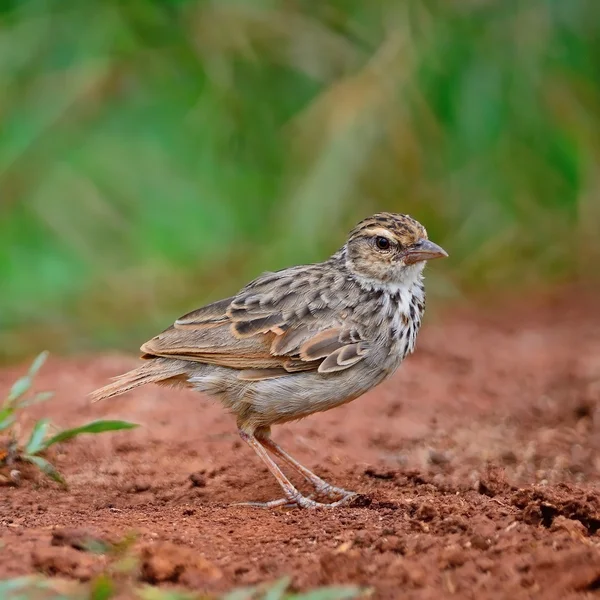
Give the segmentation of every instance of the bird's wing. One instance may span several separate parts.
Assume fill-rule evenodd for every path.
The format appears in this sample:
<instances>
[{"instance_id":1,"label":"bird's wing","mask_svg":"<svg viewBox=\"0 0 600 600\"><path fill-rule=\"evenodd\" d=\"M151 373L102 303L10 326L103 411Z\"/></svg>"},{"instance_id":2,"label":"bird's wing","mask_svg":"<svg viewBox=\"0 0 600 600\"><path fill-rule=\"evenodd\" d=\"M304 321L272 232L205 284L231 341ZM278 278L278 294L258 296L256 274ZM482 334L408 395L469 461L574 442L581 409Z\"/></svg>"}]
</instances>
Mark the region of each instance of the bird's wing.
<instances>
[{"instance_id":1,"label":"bird's wing","mask_svg":"<svg viewBox=\"0 0 600 600\"><path fill-rule=\"evenodd\" d=\"M308 277L306 271L307 267L289 269L276 273L267 273L252 282L237 295L205 306L180 318L169 328L142 346L143 358L169 357L239 369L239 378L247 380L260 380L302 371L317 371L324 374L348 369L363 359L369 351L369 341L357 325L350 318L352 310L347 298L332 290L329 283L325 286L316 264Z\"/></svg>"}]
</instances>

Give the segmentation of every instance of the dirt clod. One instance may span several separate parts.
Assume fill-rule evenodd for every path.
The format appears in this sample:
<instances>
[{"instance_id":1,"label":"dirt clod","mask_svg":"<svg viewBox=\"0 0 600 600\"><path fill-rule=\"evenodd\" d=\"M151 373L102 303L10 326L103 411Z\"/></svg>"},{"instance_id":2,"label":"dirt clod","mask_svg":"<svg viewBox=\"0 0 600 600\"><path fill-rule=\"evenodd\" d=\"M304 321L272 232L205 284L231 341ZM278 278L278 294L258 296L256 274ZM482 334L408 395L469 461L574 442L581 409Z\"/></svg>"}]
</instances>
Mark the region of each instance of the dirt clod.
<instances>
[{"instance_id":1,"label":"dirt clod","mask_svg":"<svg viewBox=\"0 0 600 600\"><path fill-rule=\"evenodd\" d=\"M212 563L200 555L197 551L170 543L163 542L146 546L141 549L141 580L153 584L165 582L178 583L192 587L200 587L221 578L222 574L221 570Z\"/></svg>"},{"instance_id":2,"label":"dirt clod","mask_svg":"<svg viewBox=\"0 0 600 600\"><path fill-rule=\"evenodd\" d=\"M60 576L67 577L83 581L88 581L101 570L101 562L97 559L87 554L82 553L70 547L48 547L44 548L38 548L33 551L31 555L31 563L33 568L38 571L50 576Z\"/></svg>"},{"instance_id":3,"label":"dirt clod","mask_svg":"<svg viewBox=\"0 0 600 600\"><path fill-rule=\"evenodd\" d=\"M563 531L576 538L582 538L588 536L588 531L584 525L580 521L568 519L561 515L560 515L553 520L550 530L555 532L559 532Z\"/></svg>"},{"instance_id":4,"label":"dirt clod","mask_svg":"<svg viewBox=\"0 0 600 600\"><path fill-rule=\"evenodd\" d=\"M492 498L509 490L510 486L507 480L505 470L501 468L489 465L485 473L480 479L478 483L478 492Z\"/></svg>"},{"instance_id":5,"label":"dirt clod","mask_svg":"<svg viewBox=\"0 0 600 600\"><path fill-rule=\"evenodd\" d=\"M439 512L432 502L426 501L420 504L417 509L415 513L415 518L421 521L431 521L439 515Z\"/></svg>"},{"instance_id":6,"label":"dirt clod","mask_svg":"<svg viewBox=\"0 0 600 600\"><path fill-rule=\"evenodd\" d=\"M320 563L322 574L322 580L323 584L330 584L341 583L348 580L357 581L364 581L366 562L360 550L353 549L343 553L335 552L327 552L320 556Z\"/></svg>"},{"instance_id":7,"label":"dirt clod","mask_svg":"<svg viewBox=\"0 0 600 600\"><path fill-rule=\"evenodd\" d=\"M192 486L202 488L206 486L207 482L205 474L200 472L195 472L190 474L189 478L192 484Z\"/></svg>"},{"instance_id":8,"label":"dirt clod","mask_svg":"<svg viewBox=\"0 0 600 600\"><path fill-rule=\"evenodd\" d=\"M104 549L108 549L112 546L111 542L104 537L91 530L79 528L62 528L52 531L51 546L69 546L75 549L85 551Z\"/></svg>"},{"instance_id":9,"label":"dirt clod","mask_svg":"<svg viewBox=\"0 0 600 600\"><path fill-rule=\"evenodd\" d=\"M387 480L393 480L396 475L396 471L389 469L380 469L369 467L364 472L366 476L376 479Z\"/></svg>"}]
</instances>

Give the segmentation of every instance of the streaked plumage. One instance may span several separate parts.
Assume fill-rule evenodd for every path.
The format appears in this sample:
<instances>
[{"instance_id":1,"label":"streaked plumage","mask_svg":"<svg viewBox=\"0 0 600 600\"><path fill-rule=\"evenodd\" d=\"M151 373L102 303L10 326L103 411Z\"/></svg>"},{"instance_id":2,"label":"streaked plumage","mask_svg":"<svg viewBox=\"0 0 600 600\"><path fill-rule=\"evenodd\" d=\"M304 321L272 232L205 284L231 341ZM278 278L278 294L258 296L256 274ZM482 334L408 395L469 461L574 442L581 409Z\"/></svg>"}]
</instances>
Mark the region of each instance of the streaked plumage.
<instances>
[{"instance_id":1,"label":"streaked plumage","mask_svg":"<svg viewBox=\"0 0 600 600\"><path fill-rule=\"evenodd\" d=\"M276 506L289 502L306 507L321 505L301 495L264 454L266 447L304 476L322 494L344 498L327 506L337 505L351 495L330 486L302 467L280 449L269 437L271 425L293 420L343 404L360 396L394 372L406 355L413 352L425 305L422 272L425 260L447 255L442 249L427 240L427 233L419 223L407 215L380 213L357 224L344 247L323 263L293 267L262 275L247 285L235 296L209 304L178 319L173 325L141 346L146 363L92 394L96 400L117 395L146 383L183 384L217 398L236 415L239 431L272 470L286 493L286 498L266 505Z\"/></svg>"}]
</instances>

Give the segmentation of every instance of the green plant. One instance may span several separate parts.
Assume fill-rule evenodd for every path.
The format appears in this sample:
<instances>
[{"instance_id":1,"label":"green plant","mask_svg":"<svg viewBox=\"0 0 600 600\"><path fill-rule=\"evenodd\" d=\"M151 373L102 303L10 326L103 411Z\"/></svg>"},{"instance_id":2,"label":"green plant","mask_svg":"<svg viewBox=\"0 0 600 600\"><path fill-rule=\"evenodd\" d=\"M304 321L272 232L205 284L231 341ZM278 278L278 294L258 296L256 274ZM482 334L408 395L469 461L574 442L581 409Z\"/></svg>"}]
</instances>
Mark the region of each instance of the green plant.
<instances>
[{"instance_id":1,"label":"green plant","mask_svg":"<svg viewBox=\"0 0 600 600\"><path fill-rule=\"evenodd\" d=\"M289 591L291 578L286 576L275 581L267 582L258 585L234 589L221 595L211 595L183 590L164 589L156 586L139 583L139 556L135 548L137 534L133 532L113 544L98 540L90 540L85 549L89 552L104 555L107 559L105 569L90 581L82 583L43 576L24 576L0 582L0 600L111 600L115 598L128 598L142 600L351 600L371 596L371 589L352 585L324 587L298 593Z\"/></svg>"},{"instance_id":2,"label":"green plant","mask_svg":"<svg viewBox=\"0 0 600 600\"><path fill-rule=\"evenodd\" d=\"M365 597L369 595L369 591L355 586L335 586L319 588L307 592L297 593L288 592L290 581L290 577L284 577L273 583L263 584L262 585L234 590L223 596L222 600L348 600ZM142 597L142 600L172 600L150 597Z\"/></svg>"},{"instance_id":3,"label":"green plant","mask_svg":"<svg viewBox=\"0 0 600 600\"><path fill-rule=\"evenodd\" d=\"M287 576L275 582L252 587L236 589L218 597L189 592L166 590L151 586L132 587L128 596L142 600L308 600L350 600L370 596L370 591L352 585L324 587L300 593L293 593L288 591L290 580ZM90 583L84 584L73 583L65 585L44 577L26 576L0 582L0 599L5 600L109 600L117 596L117 588L109 577L102 576Z\"/></svg>"},{"instance_id":4,"label":"green plant","mask_svg":"<svg viewBox=\"0 0 600 600\"><path fill-rule=\"evenodd\" d=\"M70 584L67 589L58 589L63 587L55 580L48 578L36 576L24 576L11 579L0 581L0 597L3 600L88 600L77 592L77 584Z\"/></svg>"},{"instance_id":5,"label":"green plant","mask_svg":"<svg viewBox=\"0 0 600 600\"><path fill-rule=\"evenodd\" d=\"M95 434L104 432L131 429L138 426L129 422L113 420L99 420L77 427L56 432L51 434L51 423L49 419L43 418L35 422L24 442L19 439L20 424L18 418L27 407L50 399L53 394L49 392L29 394L35 377L47 358L48 352L42 352L33 362L27 374L16 381L11 388L0 409L0 467L10 468L10 476L13 481L18 481L20 473L17 467L18 463L27 462L33 464L53 480L66 487L66 482L55 466L44 457L48 449L56 444L67 441L86 433Z\"/></svg>"}]
</instances>

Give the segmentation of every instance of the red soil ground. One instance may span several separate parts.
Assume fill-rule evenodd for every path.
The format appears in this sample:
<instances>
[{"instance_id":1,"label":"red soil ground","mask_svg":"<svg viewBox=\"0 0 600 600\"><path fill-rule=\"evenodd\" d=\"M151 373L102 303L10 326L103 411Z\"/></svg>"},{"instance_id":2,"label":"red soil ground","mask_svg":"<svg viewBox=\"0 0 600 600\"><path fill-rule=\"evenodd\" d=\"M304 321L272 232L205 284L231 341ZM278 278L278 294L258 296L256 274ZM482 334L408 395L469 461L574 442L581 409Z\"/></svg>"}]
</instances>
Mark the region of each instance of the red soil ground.
<instances>
[{"instance_id":1,"label":"red soil ground","mask_svg":"<svg viewBox=\"0 0 600 600\"><path fill-rule=\"evenodd\" d=\"M274 436L288 451L331 482L364 494L362 505L334 510L263 510L231 505L243 500L267 500L281 496L277 483L236 435L233 419L217 405L195 393L151 387L91 406L85 395L137 361L120 355L70 359L51 358L38 378L38 388L57 390L55 399L31 410L28 419L50 416L62 428L101 418L123 418L143 425L134 431L86 437L64 444L52 458L71 484L68 492L33 472L17 486L0 486L0 578L41 571L59 577L86 580L102 569L106 557L75 549L82 534L115 540L137 531L136 550L143 560L139 579L216 593L290 574L293 589L302 590L326 584L356 583L374 588L375 598L593 598L600 588L600 315L597 299L574 304L567 298L475 317L470 311L427 321L414 354L391 380L347 406L275 429ZM0 396L26 367L22 365L0 371Z\"/></svg>"}]
</instances>

